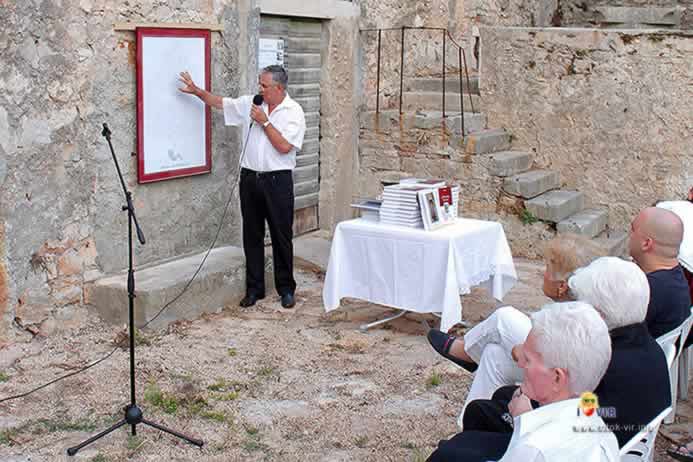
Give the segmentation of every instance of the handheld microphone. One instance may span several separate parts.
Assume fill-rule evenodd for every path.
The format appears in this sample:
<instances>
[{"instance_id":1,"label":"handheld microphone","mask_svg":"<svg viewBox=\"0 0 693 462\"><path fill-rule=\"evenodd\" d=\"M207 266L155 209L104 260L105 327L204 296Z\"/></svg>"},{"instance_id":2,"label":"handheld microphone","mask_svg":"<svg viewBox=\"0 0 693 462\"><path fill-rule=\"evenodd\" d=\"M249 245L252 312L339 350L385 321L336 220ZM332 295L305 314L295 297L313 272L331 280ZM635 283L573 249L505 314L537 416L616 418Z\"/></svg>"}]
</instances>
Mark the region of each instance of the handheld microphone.
<instances>
[{"instance_id":1,"label":"handheld microphone","mask_svg":"<svg viewBox=\"0 0 693 462\"><path fill-rule=\"evenodd\" d=\"M258 94L253 97L253 104L259 106L263 104L264 100L264 99L263 95L259 94Z\"/></svg>"}]
</instances>

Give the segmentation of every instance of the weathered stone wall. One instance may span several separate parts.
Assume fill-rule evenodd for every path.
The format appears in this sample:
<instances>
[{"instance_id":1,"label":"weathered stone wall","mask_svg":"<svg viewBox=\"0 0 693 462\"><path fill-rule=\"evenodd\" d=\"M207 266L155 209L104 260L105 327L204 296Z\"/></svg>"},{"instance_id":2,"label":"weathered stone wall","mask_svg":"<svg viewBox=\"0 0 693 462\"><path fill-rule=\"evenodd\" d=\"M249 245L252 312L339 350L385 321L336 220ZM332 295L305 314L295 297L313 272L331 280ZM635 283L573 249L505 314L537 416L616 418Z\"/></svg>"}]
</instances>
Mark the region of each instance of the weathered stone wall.
<instances>
[{"instance_id":1,"label":"weathered stone wall","mask_svg":"<svg viewBox=\"0 0 693 462\"><path fill-rule=\"evenodd\" d=\"M584 192L593 205L609 210L610 226L626 230L636 211L658 200L684 197L686 183L693 172L693 122L690 103L693 99L693 34L677 33L614 32L603 30L563 29L485 28L481 32L481 87L483 107L491 126L508 128L512 134L514 147L534 151L537 166L558 170L564 186Z\"/></svg>"},{"instance_id":2,"label":"weathered stone wall","mask_svg":"<svg viewBox=\"0 0 693 462\"><path fill-rule=\"evenodd\" d=\"M235 172L240 148L236 129L224 127L221 113L213 114L213 170L211 174L138 186L136 158L129 153L136 151L136 108L135 37L133 32L113 31L114 22L169 22L222 23L223 33L212 33L212 88L215 93L234 95L255 90L254 60L259 13L254 0L151 0L140 2L93 0L9 1L0 4L0 49L3 64L0 68L0 231L0 284L0 337L12 338L11 319L24 326L33 325L46 331L82 315L83 283L127 266L127 215L121 211L123 196L107 144L100 134L101 124L107 121L113 133L113 144L128 187L133 193L139 221L148 239L145 246L136 245L136 265L140 265L204 249L212 242L225 204L236 184ZM239 243L239 212L234 198L217 244Z\"/></svg>"},{"instance_id":3,"label":"weathered stone wall","mask_svg":"<svg viewBox=\"0 0 693 462\"><path fill-rule=\"evenodd\" d=\"M361 97L358 60L359 10L355 8L346 8L342 15L324 23L323 30L322 74L321 98L320 189L319 214L320 228L331 232L337 223L352 216L351 203L357 191L355 181L358 175L358 116Z\"/></svg>"},{"instance_id":4,"label":"weathered stone wall","mask_svg":"<svg viewBox=\"0 0 693 462\"><path fill-rule=\"evenodd\" d=\"M693 0L593 0L588 2L584 0L560 0L557 19L560 25L568 27L593 27L605 19L603 14L599 10L604 7L627 7L640 10L645 13L647 9L660 9L665 12L675 12L681 29L693 29ZM637 19L639 14L632 19ZM656 13L652 18L657 18Z\"/></svg>"}]
</instances>

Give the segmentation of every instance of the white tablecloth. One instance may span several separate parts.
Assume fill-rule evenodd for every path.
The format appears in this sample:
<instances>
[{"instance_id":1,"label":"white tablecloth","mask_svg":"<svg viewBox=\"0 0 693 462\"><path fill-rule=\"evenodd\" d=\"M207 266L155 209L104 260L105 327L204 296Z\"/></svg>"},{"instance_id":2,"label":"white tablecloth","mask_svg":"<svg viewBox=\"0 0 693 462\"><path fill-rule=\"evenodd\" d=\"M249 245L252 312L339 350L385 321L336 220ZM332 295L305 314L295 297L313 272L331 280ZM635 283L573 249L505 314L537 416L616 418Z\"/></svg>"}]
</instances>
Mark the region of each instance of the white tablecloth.
<instances>
[{"instance_id":1,"label":"white tablecloth","mask_svg":"<svg viewBox=\"0 0 693 462\"><path fill-rule=\"evenodd\" d=\"M469 293L472 286L484 284L496 299L500 300L514 284L517 278L510 250L501 223L459 218L455 223L431 232L358 219L339 222L334 235L323 293L323 301L327 312L338 308L342 297L351 297L405 310L426 313L441 313L441 330L445 331L462 320L462 308L459 295Z\"/></svg>"}]
</instances>

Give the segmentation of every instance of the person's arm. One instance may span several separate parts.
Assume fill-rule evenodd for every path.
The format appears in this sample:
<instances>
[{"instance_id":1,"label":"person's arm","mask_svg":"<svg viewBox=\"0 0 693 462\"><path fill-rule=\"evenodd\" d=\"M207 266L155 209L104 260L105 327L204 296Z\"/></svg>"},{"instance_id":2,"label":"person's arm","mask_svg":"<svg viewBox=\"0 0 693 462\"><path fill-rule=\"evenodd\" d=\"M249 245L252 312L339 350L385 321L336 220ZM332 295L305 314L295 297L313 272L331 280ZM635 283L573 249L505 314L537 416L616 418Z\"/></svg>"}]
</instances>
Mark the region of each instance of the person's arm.
<instances>
[{"instance_id":1,"label":"person's arm","mask_svg":"<svg viewBox=\"0 0 693 462\"><path fill-rule=\"evenodd\" d=\"M186 86L183 88L178 88L181 92L194 95L201 99L206 104L217 109L223 109L223 101L222 97L213 94L196 86L194 82L187 71L185 71L180 73L180 81Z\"/></svg>"},{"instance_id":2,"label":"person's arm","mask_svg":"<svg viewBox=\"0 0 693 462\"><path fill-rule=\"evenodd\" d=\"M260 106L253 105L251 109L251 118L258 124L263 127L264 131L274 148L282 154L287 154L292 150L293 145L287 141L279 131L270 123L266 126L263 125L269 120L267 116Z\"/></svg>"}]
</instances>

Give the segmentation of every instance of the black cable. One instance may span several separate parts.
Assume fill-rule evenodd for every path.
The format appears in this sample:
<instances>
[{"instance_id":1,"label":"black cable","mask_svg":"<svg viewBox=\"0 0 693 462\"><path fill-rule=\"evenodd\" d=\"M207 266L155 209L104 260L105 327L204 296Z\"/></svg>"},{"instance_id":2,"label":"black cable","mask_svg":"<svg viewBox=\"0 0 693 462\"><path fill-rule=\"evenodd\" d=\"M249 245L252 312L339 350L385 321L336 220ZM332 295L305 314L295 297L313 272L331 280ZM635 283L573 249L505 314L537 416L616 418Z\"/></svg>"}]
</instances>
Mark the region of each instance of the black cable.
<instances>
[{"instance_id":1,"label":"black cable","mask_svg":"<svg viewBox=\"0 0 693 462\"><path fill-rule=\"evenodd\" d=\"M230 203L233 198L237 181L232 187L231 193L227 201L217 230L214 238L211 244L197 269L191 278L186 284L178 295L164 305L151 319L141 326L136 328L141 329L146 327L163 313L166 309L180 298L185 293L199 273L216 243L225 219ZM84 367L76 371L71 372L65 375L43 384L29 391L0 399L0 403L16 399L22 398L62 380L81 373L97 365L111 357L121 346L119 343L115 348L103 357ZM240 182L240 173L241 163L244 158L245 152L252 127L252 121L244 143L239 163L239 173L237 176ZM122 339L121 343L127 339Z\"/></svg>"}]
</instances>

